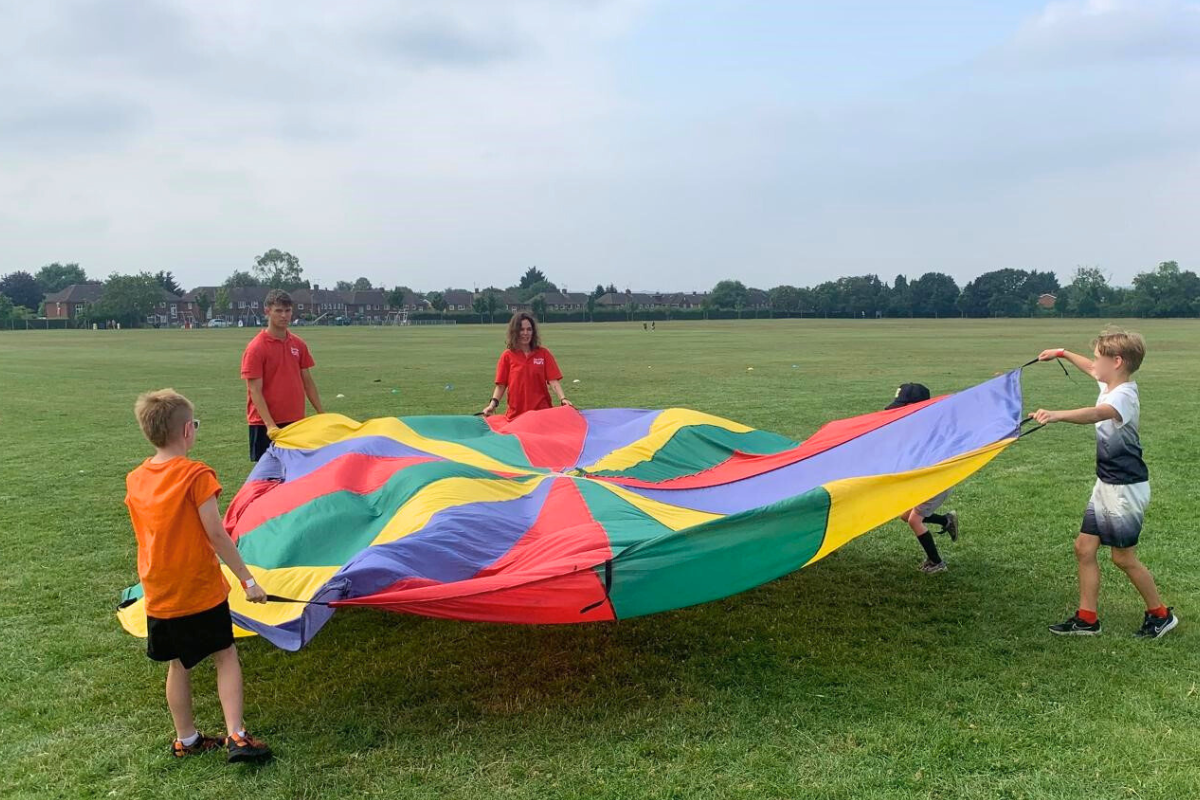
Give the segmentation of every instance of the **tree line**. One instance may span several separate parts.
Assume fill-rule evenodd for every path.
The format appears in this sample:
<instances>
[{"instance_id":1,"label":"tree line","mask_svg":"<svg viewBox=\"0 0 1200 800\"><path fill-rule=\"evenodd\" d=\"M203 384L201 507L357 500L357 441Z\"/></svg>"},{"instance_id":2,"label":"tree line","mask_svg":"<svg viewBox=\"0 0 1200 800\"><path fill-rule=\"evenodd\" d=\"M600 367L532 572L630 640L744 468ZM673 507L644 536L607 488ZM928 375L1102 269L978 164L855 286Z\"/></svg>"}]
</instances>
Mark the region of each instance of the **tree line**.
<instances>
[{"instance_id":1,"label":"tree line","mask_svg":"<svg viewBox=\"0 0 1200 800\"><path fill-rule=\"evenodd\" d=\"M912 280L901 274L888 283L875 274L843 277L808 287L781 285L765 290L753 288L736 279L720 280L700 302L704 312L766 309L771 313L833 317L1014 317L1044 315L1079 317L1200 317L1200 277L1171 260L1136 275L1130 286L1116 286L1102 269L1092 266L1078 266L1064 286L1053 272L1009 268L986 272L960 287L950 275L930 271ZM87 310L86 318L119 321L126 325L140 325L167 293L184 294L170 270L129 275L113 273L104 281L99 300ZM0 278L0 323L12 323L44 314L44 297L74 284L88 283L88 277L78 263L52 263L35 272L13 271ZM246 287L297 289L312 287L295 255L274 248L255 258L249 269L234 271L212 297L197 297L201 310L222 313L230 307L228 289ZM546 316L545 294L560 291L539 267L530 267L518 282L504 289L493 286L472 292L472 313L493 319L504 306L501 298L506 292L531 305L534 314ZM382 287L363 277L338 281L334 288L343 291L382 290L390 308L401 308L415 292L407 286ZM618 291L614 285L599 283L587 295L587 316L594 319L598 298ZM424 297L436 313L447 311L446 292L426 292ZM625 312L632 316L637 306L631 302Z\"/></svg>"}]
</instances>

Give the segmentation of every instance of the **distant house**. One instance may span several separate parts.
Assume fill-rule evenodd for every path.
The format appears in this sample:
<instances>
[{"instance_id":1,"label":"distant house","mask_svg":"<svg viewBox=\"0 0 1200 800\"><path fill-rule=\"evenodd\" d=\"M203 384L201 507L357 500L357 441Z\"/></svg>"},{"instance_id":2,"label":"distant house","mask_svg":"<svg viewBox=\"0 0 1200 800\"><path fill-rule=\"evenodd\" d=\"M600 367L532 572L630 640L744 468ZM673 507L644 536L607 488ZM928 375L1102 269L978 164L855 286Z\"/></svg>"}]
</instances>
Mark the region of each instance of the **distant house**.
<instances>
[{"instance_id":1,"label":"distant house","mask_svg":"<svg viewBox=\"0 0 1200 800\"><path fill-rule=\"evenodd\" d=\"M100 283L74 284L60 291L46 296L44 300L46 318L51 319L77 320L86 314L89 307L99 302L103 295L104 286ZM188 304L180 297L162 288L159 298L145 320L148 324L157 326L181 324Z\"/></svg>"},{"instance_id":2,"label":"distant house","mask_svg":"<svg viewBox=\"0 0 1200 800\"><path fill-rule=\"evenodd\" d=\"M61 319L74 320L80 318L86 313L88 306L95 304L100 300L103 290L103 283L85 283L71 285L60 291L48 295L44 298L45 314L48 319Z\"/></svg>"},{"instance_id":3,"label":"distant house","mask_svg":"<svg viewBox=\"0 0 1200 800\"><path fill-rule=\"evenodd\" d=\"M637 293L626 290L625 292L607 293L597 299L597 308L618 309L633 303L644 309L700 309L708 293L691 292L657 293Z\"/></svg>"},{"instance_id":4,"label":"distant house","mask_svg":"<svg viewBox=\"0 0 1200 800\"><path fill-rule=\"evenodd\" d=\"M1041 308L1049 310L1053 309L1057 303L1057 299L1056 295L1048 293L1043 293L1037 298L1037 303Z\"/></svg>"},{"instance_id":5,"label":"distant house","mask_svg":"<svg viewBox=\"0 0 1200 800\"><path fill-rule=\"evenodd\" d=\"M223 287L205 286L196 288L184 294L181 300L181 314L191 318L193 324L204 325L210 320L220 317L230 322L239 322L248 326L257 326L265 323L265 313L263 302L268 289L261 287L224 287L229 301L229 307L219 314L214 307L218 290ZM208 297L207 313L202 315L198 301L201 295Z\"/></svg>"},{"instance_id":6,"label":"distant house","mask_svg":"<svg viewBox=\"0 0 1200 800\"><path fill-rule=\"evenodd\" d=\"M181 297L165 289L160 289L160 298L145 321L149 324L157 326L182 324L185 310L188 305Z\"/></svg>"},{"instance_id":7,"label":"distant house","mask_svg":"<svg viewBox=\"0 0 1200 800\"><path fill-rule=\"evenodd\" d=\"M572 293L561 291L559 292L547 292L539 295L544 301L548 311L568 312L586 310L589 295L584 293Z\"/></svg>"},{"instance_id":8,"label":"distant house","mask_svg":"<svg viewBox=\"0 0 1200 800\"><path fill-rule=\"evenodd\" d=\"M448 290L443 293L443 298L446 304L446 311L472 311L474 296L472 292L464 290Z\"/></svg>"}]
</instances>

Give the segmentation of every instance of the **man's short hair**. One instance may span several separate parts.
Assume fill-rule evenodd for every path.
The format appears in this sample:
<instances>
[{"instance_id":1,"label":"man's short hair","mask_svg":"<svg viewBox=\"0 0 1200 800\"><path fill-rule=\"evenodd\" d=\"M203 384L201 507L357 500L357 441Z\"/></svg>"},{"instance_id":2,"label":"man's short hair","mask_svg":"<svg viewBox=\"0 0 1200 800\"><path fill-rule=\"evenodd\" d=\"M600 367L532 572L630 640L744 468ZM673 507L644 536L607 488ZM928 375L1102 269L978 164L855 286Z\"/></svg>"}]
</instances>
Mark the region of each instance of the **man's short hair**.
<instances>
[{"instance_id":1,"label":"man's short hair","mask_svg":"<svg viewBox=\"0 0 1200 800\"><path fill-rule=\"evenodd\" d=\"M289 307L293 306L293 301L288 292L281 289L272 289L267 294L264 303L264 308L268 308L278 305Z\"/></svg>"},{"instance_id":2,"label":"man's short hair","mask_svg":"<svg viewBox=\"0 0 1200 800\"><path fill-rule=\"evenodd\" d=\"M1092 344L1100 354L1109 357L1121 357L1124 367L1128 374L1132 374L1140 368L1145 356L1146 345L1143 337L1138 333L1115 328L1110 328L1103 331Z\"/></svg>"},{"instance_id":3,"label":"man's short hair","mask_svg":"<svg viewBox=\"0 0 1200 800\"><path fill-rule=\"evenodd\" d=\"M135 403L135 415L143 433L150 442L157 447L165 447L174 436L178 435L193 416L194 410L191 402L173 389L168 388L141 394Z\"/></svg>"}]
</instances>

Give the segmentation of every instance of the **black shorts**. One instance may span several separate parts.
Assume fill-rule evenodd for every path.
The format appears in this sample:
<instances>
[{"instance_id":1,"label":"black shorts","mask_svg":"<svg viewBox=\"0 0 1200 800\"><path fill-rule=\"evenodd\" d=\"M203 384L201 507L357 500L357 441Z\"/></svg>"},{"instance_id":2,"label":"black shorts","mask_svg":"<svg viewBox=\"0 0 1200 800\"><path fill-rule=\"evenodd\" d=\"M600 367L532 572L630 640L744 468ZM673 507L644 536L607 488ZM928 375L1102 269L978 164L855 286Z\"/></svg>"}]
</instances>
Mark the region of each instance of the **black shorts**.
<instances>
[{"instance_id":1,"label":"black shorts","mask_svg":"<svg viewBox=\"0 0 1200 800\"><path fill-rule=\"evenodd\" d=\"M250 460L257 463L272 443L267 433L267 429L265 425L254 425L252 424L248 426L249 430L249 438ZM293 423L278 423L278 427L283 428Z\"/></svg>"},{"instance_id":2,"label":"black shorts","mask_svg":"<svg viewBox=\"0 0 1200 800\"><path fill-rule=\"evenodd\" d=\"M224 601L218 605L205 611L181 617L166 619L147 617L147 656L156 661L170 661L178 659L186 669L191 669L210 655L233 646L233 626L228 602Z\"/></svg>"}]
</instances>

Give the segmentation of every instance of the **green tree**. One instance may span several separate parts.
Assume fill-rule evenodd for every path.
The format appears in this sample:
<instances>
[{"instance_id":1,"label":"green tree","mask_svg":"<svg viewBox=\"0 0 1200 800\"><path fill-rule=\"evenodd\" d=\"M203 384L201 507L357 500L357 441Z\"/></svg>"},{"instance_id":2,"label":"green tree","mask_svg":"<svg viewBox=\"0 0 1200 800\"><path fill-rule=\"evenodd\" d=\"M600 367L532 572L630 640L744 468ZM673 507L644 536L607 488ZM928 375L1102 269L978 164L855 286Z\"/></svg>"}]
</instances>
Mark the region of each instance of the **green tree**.
<instances>
[{"instance_id":1,"label":"green tree","mask_svg":"<svg viewBox=\"0 0 1200 800\"><path fill-rule=\"evenodd\" d=\"M472 310L479 315L481 324L483 322L483 318L487 311L487 299L481 294L476 294L472 300Z\"/></svg>"},{"instance_id":2,"label":"green tree","mask_svg":"<svg viewBox=\"0 0 1200 800\"><path fill-rule=\"evenodd\" d=\"M959 299L958 306L967 316L1022 316L1028 314L1038 296L1044 293L1057 293L1059 286L1056 276L1051 272L1042 272L1007 268L982 274L965 286Z\"/></svg>"},{"instance_id":3,"label":"green tree","mask_svg":"<svg viewBox=\"0 0 1200 800\"><path fill-rule=\"evenodd\" d=\"M536 318L537 318L544 322L546 310L546 301L543 295L539 294L532 299L531 304L531 309Z\"/></svg>"},{"instance_id":4,"label":"green tree","mask_svg":"<svg viewBox=\"0 0 1200 800\"><path fill-rule=\"evenodd\" d=\"M887 306L887 315L895 317L912 317L914 313L914 297L912 289L905 275L897 275L893 283Z\"/></svg>"},{"instance_id":5,"label":"green tree","mask_svg":"<svg viewBox=\"0 0 1200 800\"><path fill-rule=\"evenodd\" d=\"M960 293L959 287L952 277L943 273L927 272L909 285L913 313L920 316L937 318L954 316L957 312Z\"/></svg>"},{"instance_id":6,"label":"green tree","mask_svg":"<svg viewBox=\"0 0 1200 800\"><path fill-rule=\"evenodd\" d=\"M44 297L44 292L34 276L25 271L15 271L4 276L0 281L0 292L8 297L16 307L23 307L32 312L36 310Z\"/></svg>"},{"instance_id":7,"label":"green tree","mask_svg":"<svg viewBox=\"0 0 1200 800\"><path fill-rule=\"evenodd\" d=\"M528 269L521 278L519 284L519 289L527 289L532 286L547 282L547 276L535 266Z\"/></svg>"},{"instance_id":8,"label":"green tree","mask_svg":"<svg viewBox=\"0 0 1200 800\"><path fill-rule=\"evenodd\" d=\"M14 315L14 305L11 300L5 295L0 292L0 324L5 324L10 323Z\"/></svg>"},{"instance_id":9,"label":"green tree","mask_svg":"<svg viewBox=\"0 0 1200 800\"><path fill-rule=\"evenodd\" d=\"M447 307L447 304L445 299L443 293L435 291L427 294L426 298L432 308L440 314L443 314Z\"/></svg>"},{"instance_id":10,"label":"green tree","mask_svg":"<svg viewBox=\"0 0 1200 800\"><path fill-rule=\"evenodd\" d=\"M168 271L160 271L153 276L160 286L167 291L181 297L184 293L183 289L179 286L174 277L172 272Z\"/></svg>"},{"instance_id":11,"label":"green tree","mask_svg":"<svg viewBox=\"0 0 1200 800\"><path fill-rule=\"evenodd\" d=\"M257 279L250 272L244 271L235 271L225 280L223 285L228 288L254 288L261 285Z\"/></svg>"},{"instance_id":12,"label":"green tree","mask_svg":"<svg viewBox=\"0 0 1200 800\"><path fill-rule=\"evenodd\" d=\"M599 295L593 294L589 295L587 300L586 307L589 321L594 321L594 314ZM597 287L602 289L604 287Z\"/></svg>"},{"instance_id":13,"label":"green tree","mask_svg":"<svg viewBox=\"0 0 1200 800\"><path fill-rule=\"evenodd\" d=\"M1099 316L1102 310L1108 306L1112 297L1112 291L1107 277L1102 270L1096 267L1078 266L1070 283L1059 293L1067 297L1066 310L1074 316L1091 317Z\"/></svg>"},{"instance_id":14,"label":"green tree","mask_svg":"<svg viewBox=\"0 0 1200 800\"><path fill-rule=\"evenodd\" d=\"M602 296L606 293L606 288L601 284L597 284L596 288L595 288L591 294L592 297L598 298Z\"/></svg>"},{"instance_id":15,"label":"green tree","mask_svg":"<svg viewBox=\"0 0 1200 800\"><path fill-rule=\"evenodd\" d=\"M113 272L105 283L95 311L99 316L119 322L123 327L134 327L143 324L154 308L162 299L162 288L154 274L143 272L136 275L121 275Z\"/></svg>"},{"instance_id":16,"label":"green tree","mask_svg":"<svg viewBox=\"0 0 1200 800\"><path fill-rule=\"evenodd\" d=\"M358 277L353 284L353 291L370 291L374 288L370 280L365 277Z\"/></svg>"},{"instance_id":17,"label":"green tree","mask_svg":"<svg viewBox=\"0 0 1200 800\"><path fill-rule=\"evenodd\" d=\"M799 309L800 293L796 287L787 285L780 285L769 290L768 295L771 311L794 312Z\"/></svg>"},{"instance_id":18,"label":"green tree","mask_svg":"<svg viewBox=\"0 0 1200 800\"><path fill-rule=\"evenodd\" d=\"M402 286L397 286L387 294L387 303L390 309L401 309L405 305L407 298L413 292L408 287Z\"/></svg>"},{"instance_id":19,"label":"green tree","mask_svg":"<svg viewBox=\"0 0 1200 800\"><path fill-rule=\"evenodd\" d=\"M1194 272L1181 270L1176 261L1160 262L1156 270L1139 274L1134 278L1130 301L1131 306L1139 316L1166 317L1183 317L1196 315L1200 309L1200 278Z\"/></svg>"},{"instance_id":20,"label":"green tree","mask_svg":"<svg viewBox=\"0 0 1200 800\"><path fill-rule=\"evenodd\" d=\"M854 318L875 317L882 310L886 308L888 300L886 288L877 275L870 274L862 276L851 276L840 278L836 281L836 287L845 311L849 312Z\"/></svg>"},{"instance_id":21,"label":"green tree","mask_svg":"<svg viewBox=\"0 0 1200 800\"><path fill-rule=\"evenodd\" d=\"M744 307L749 295L748 290L742 282L735 280L722 280L716 284L710 293L714 306L718 308L728 309Z\"/></svg>"},{"instance_id":22,"label":"green tree","mask_svg":"<svg viewBox=\"0 0 1200 800\"><path fill-rule=\"evenodd\" d=\"M62 290L72 285L87 283L88 281L85 271L75 262L64 264L55 262L41 267L35 275L35 279L41 288L44 294L51 294Z\"/></svg>"},{"instance_id":23,"label":"green tree","mask_svg":"<svg viewBox=\"0 0 1200 800\"><path fill-rule=\"evenodd\" d=\"M354 291L354 285L352 282L345 280L340 280L336 282L334 289L337 291Z\"/></svg>"},{"instance_id":24,"label":"green tree","mask_svg":"<svg viewBox=\"0 0 1200 800\"><path fill-rule=\"evenodd\" d=\"M537 295L549 293L558 293L558 288L554 283L544 280L518 290L518 295L522 302L527 302Z\"/></svg>"},{"instance_id":25,"label":"green tree","mask_svg":"<svg viewBox=\"0 0 1200 800\"><path fill-rule=\"evenodd\" d=\"M229 288L223 286L218 288L215 293L213 307L214 316L219 317L223 317L230 311L231 305Z\"/></svg>"},{"instance_id":26,"label":"green tree","mask_svg":"<svg viewBox=\"0 0 1200 800\"><path fill-rule=\"evenodd\" d=\"M271 249L255 259L252 271L260 285L271 288L279 288L291 291L300 288L309 288L309 282L303 278L303 272L298 258L287 252Z\"/></svg>"},{"instance_id":27,"label":"green tree","mask_svg":"<svg viewBox=\"0 0 1200 800\"><path fill-rule=\"evenodd\" d=\"M208 319L208 311L212 307L213 302L206 292L199 292L195 297L195 303L200 312L200 319L202 323Z\"/></svg>"},{"instance_id":28,"label":"green tree","mask_svg":"<svg viewBox=\"0 0 1200 800\"><path fill-rule=\"evenodd\" d=\"M500 300L497 292L490 288L484 291L485 307L489 317L489 322L494 322L494 316L500 305Z\"/></svg>"}]
</instances>

